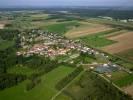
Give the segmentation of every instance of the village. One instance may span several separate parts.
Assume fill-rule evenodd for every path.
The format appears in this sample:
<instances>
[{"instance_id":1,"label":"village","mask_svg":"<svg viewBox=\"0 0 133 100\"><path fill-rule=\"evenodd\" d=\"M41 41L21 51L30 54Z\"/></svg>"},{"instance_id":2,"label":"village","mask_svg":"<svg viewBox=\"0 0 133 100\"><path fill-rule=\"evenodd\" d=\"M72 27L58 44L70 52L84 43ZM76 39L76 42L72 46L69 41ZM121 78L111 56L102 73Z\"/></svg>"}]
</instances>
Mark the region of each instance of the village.
<instances>
[{"instance_id":1,"label":"village","mask_svg":"<svg viewBox=\"0 0 133 100\"><path fill-rule=\"evenodd\" d=\"M87 66L92 66L87 68L88 69L95 70L96 72L103 73L109 73L114 71L123 70L128 73L131 74L132 74L132 72L109 61L108 57L109 57L108 55L104 54L105 53L99 51L92 48L90 48L86 46L81 43L80 44L80 40L73 40L67 39L64 37L57 35L56 33L44 32L40 30L31 30L31 31L27 33L28 32L23 32L18 35L18 36L20 39L20 45L22 48L17 53L18 56L22 55L26 57L27 57L31 56L35 54L41 56L43 56L51 58L56 58L57 56L72 55L73 55L73 51L77 53L77 56L73 57L75 58L79 56L81 52L87 55L95 56L100 56L100 58L102 58L106 60L106 62L99 63L95 62L94 62L91 64L87 64L81 63L76 66L80 66L78 65ZM109 74L108 77L111 77ZM67 63L67 60L63 60L66 61ZM73 63L73 61L70 62Z\"/></svg>"}]
</instances>

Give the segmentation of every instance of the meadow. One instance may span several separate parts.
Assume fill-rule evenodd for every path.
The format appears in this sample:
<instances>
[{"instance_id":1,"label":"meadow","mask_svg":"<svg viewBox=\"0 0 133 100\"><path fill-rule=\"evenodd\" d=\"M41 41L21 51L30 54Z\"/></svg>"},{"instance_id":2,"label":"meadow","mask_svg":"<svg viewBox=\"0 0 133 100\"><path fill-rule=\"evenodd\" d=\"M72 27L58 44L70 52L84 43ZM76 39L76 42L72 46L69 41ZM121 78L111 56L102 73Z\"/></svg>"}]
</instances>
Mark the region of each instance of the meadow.
<instances>
[{"instance_id":1,"label":"meadow","mask_svg":"<svg viewBox=\"0 0 133 100\"><path fill-rule=\"evenodd\" d=\"M3 50L14 45L14 41L10 41L0 40L0 50Z\"/></svg>"},{"instance_id":2,"label":"meadow","mask_svg":"<svg viewBox=\"0 0 133 100\"><path fill-rule=\"evenodd\" d=\"M97 33L83 37L80 38L80 40L84 43L93 47L94 47L98 48L103 47L107 45L109 45L114 43L117 41L113 41L105 38L104 36L108 34L112 34L114 32L119 31L119 29L113 29L111 30L105 31Z\"/></svg>"},{"instance_id":3,"label":"meadow","mask_svg":"<svg viewBox=\"0 0 133 100\"><path fill-rule=\"evenodd\" d=\"M96 73L88 71L87 71L83 73L63 92L66 93L66 95L70 96L75 100L84 100L82 99L89 100L96 100L100 98L102 100L107 100L105 99L111 100L115 98L118 98L115 100L122 100L120 99L130 100L130 97L126 96L128 95L125 95L118 90L113 86L105 80L99 77Z\"/></svg>"},{"instance_id":4,"label":"meadow","mask_svg":"<svg viewBox=\"0 0 133 100\"><path fill-rule=\"evenodd\" d=\"M113 76L111 76L111 80L117 85L120 87L124 87L132 84L133 82L133 75L131 75L125 72L121 71L117 72L113 72L111 75Z\"/></svg>"},{"instance_id":5,"label":"meadow","mask_svg":"<svg viewBox=\"0 0 133 100\"><path fill-rule=\"evenodd\" d=\"M67 32L67 31L79 26L81 26L79 25L81 24L76 21L72 21L68 22L60 22L55 24L47 25L49 26L44 26L44 28L42 29L49 31L49 32L60 33L58 34L62 35Z\"/></svg>"},{"instance_id":6,"label":"meadow","mask_svg":"<svg viewBox=\"0 0 133 100\"><path fill-rule=\"evenodd\" d=\"M9 88L6 89L2 91L0 91L0 98L3 100L30 100L28 99L37 100L50 100L52 97L53 96L57 93L58 93L58 90L56 90L55 86L59 80L60 81L62 79L74 70L74 68L67 66L59 66L59 67L50 72L46 74L41 77L41 83L40 83L35 87L31 90L30 91L26 91L26 83L27 85L29 81L27 80L22 83L21 83L16 86ZM58 100L70 100L70 98L62 94Z\"/></svg>"},{"instance_id":7,"label":"meadow","mask_svg":"<svg viewBox=\"0 0 133 100\"><path fill-rule=\"evenodd\" d=\"M39 73L39 70L31 68L26 66L21 65L17 65L13 67L12 67L7 70L8 73L15 74L19 74L28 76L28 77L32 75L32 74Z\"/></svg>"}]
</instances>

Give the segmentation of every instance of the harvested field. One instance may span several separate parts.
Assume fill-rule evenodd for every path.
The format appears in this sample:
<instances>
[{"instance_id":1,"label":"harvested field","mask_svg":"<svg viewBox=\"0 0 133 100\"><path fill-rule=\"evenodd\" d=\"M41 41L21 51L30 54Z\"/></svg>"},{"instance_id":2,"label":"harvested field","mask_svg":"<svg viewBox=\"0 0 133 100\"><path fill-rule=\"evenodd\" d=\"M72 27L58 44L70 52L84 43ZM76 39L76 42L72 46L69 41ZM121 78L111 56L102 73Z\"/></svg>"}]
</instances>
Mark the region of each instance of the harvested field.
<instances>
[{"instance_id":1,"label":"harvested field","mask_svg":"<svg viewBox=\"0 0 133 100\"><path fill-rule=\"evenodd\" d=\"M5 25L6 24L0 24L0 29L3 29Z\"/></svg>"},{"instance_id":2,"label":"harvested field","mask_svg":"<svg viewBox=\"0 0 133 100\"><path fill-rule=\"evenodd\" d=\"M94 24L95 25L91 24L93 25L89 24L88 25L79 27L80 28L76 28L72 30L71 30L65 34L66 37L71 38L78 38L79 37L88 35L101 32L104 31L110 30L114 28L112 28L108 26L102 25L96 24L98 25Z\"/></svg>"},{"instance_id":3,"label":"harvested field","mask_svg":"<svg viewBox=\"0 0 133 100\"><path fill-rule=\"evenodd\" d=\"M124 91L133 97L133 84L129 86L123 88Z\"/></svg>"},{"instance_id":4,"label":"harvested field","mask_svg":"<svg viewBox=\"0 0 133 100\"><path fill-rule=\"evenodd\" d=\"M103 51L108 52L112 54L120 52L133 48L133 32L129 32L125 33L115 36L107 38L114 41L117 41L117 43L107 46L103 47L102 50L105 50Z\"/></svg>"},{"instance_id":5,"label":"harvested field","mask_svg":"<svg viewBox=\"0 0 133 100\"><path fill-rule=\"evenodd\" d=\"M48 14L34 14L32 15L31 16L31 17L36 18L46 18L50 15Z\"/></svg>"},{"instance_id":6,"label":"harvested field","mask_svg":"<svg viewBox=\"0 0 133 100\"><path fill-rule=\"evenodd\" d=\"M128 59L129 61L133 61L133 49L128 49L130 50L126 50L122 52L115 54L118 55L120 57Z\"/></svg>"},{"instance_id":7,"label":"harvested field","mask_svg":"<svg viewBox=\"0 0 133 100\"><path fill-rule=\"evenodd\" d=\"M119 30L121 31L117 31L110 34L105 35L104 37L108 38L116 36L121 34L124 33L128 32L128 30Z\"/></svg>"}]
</instances>

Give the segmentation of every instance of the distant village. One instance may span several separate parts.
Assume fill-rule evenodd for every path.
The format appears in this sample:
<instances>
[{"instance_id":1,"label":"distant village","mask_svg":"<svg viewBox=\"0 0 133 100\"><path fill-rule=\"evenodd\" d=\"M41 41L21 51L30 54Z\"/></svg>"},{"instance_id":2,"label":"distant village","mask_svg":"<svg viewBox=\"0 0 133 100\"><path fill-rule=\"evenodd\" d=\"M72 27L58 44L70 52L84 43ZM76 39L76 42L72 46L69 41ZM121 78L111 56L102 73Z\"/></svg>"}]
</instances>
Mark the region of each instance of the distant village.
<instances>
[{"instance_id":1,"label":"distant village","mask_svg":"<svg viewBox=\"0 0 133 100\"><path fill-rule=\"evenodd\" d=\"M133 19L117 19L117 21L125 23L129 22L133 22ZM108 20L112 20L110 21L115 20L111 17L105 16L97 16L100 18Z\"/></svg>"},{"instance_id":2,"label":"distant village","mask_svg":"<svg viewBox=\"0 0 133 100\"><path fill-rule=\"evenodd\" d=\"M56 34L55 33L43 32L40 30L32 30L31 33L28 33L30 35L26 35L28 34L26 33L21 32L23 33L19 34L19 35L21 43L20 44L22 48L22 50L18 51L17 54L18 55L30 56L34 54L43 55L49 57L61 55L68 55L66 54L72 51L70 50L76 50L80 52L91 54L99 54L99 52L95 50L81 44L79 40L75 40L75 41L64 38L66 37L59 36ZM104 53L101 53L101 55L105 56ZM107 55L106 57L108 57Z\"/></svg>"},{"instance_id":3,"label":"distant village","mask_svg":"<svg viewBox=\"0 0 133 100\"><path fill-rule=\"evenodd\" d=\"M72 53L72 51L76 51L80 53L83 53L87 55L93 55L91 56L101 55L99 56L106 58L104 59L108 59L108 57L107 55L92 48L90 48L86 46L81 43L80 44L80 40L74 40L66 39L65 37L57 35L56 33L45 32L40 30L32 30L29 32L21 32L18 36L20 39L20 44L21 48L17 53L18 56L22 55L26 57L28 57L34 55L34 54L42 56L51 57L49 58L63 55L67 55ZM109 73L113 71L119 70L123 70L131 74L133 72L128 71L128 70L123 68L118 65L111 63L113 62L107 62L109 63L97 64L96 63L97 68L96 66L95 71L102 73ZM94 69L94 67L91 67L89 68Z\"/></svg>"}]
</instances>

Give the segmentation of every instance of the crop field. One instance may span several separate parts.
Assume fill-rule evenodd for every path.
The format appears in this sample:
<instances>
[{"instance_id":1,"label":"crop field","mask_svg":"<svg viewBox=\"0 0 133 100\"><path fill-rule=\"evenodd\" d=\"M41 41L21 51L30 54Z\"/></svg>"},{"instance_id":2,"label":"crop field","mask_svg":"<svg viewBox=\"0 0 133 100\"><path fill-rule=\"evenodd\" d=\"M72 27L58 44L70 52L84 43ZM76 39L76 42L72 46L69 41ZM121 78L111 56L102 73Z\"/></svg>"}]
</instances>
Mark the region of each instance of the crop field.
<instances>
[{"instance_id":1,"label":"crop field","mask_svg":"<svg viewBox=\"0 0 133 100\"><path fill-rule=\"evenodd\" d=\"M62 79L74 70L74 68L65 66L61 66L57 68L50 72L45 75L44 74L41 78L41 83L39 84L31 90L30 91L26 91L26 85L28 82L28 80L23 82L24 83L21 83L16 86L9 88L6 89L2 91L0 91L0 98L3 100L51 100L52 96L56 95L57 92L58 94L58 90L55 89L55 85L58 84L56 83ZM59 100L70 100L70 98L62 94L62 95L59 96L61 97L57 99Z\"/></svg>"},{"instance_id":2,"label":"crop field","mask_svg":"<svg viewBox=\"0 0 133 100\"><path fill-rule=\"evenodd\" d=\"M94 47L98 47L97 48L101 47L112 44L115 42L110 40L109 40L105 38L93 36L90 36L82 38L81 39L84 43Z\"/></svg>"},{"instance_id":3,"label":"crop field","mask_svg":"<svg viewBox=\"0 0 133 100\"><path fill-rule=\"evenodd\" d=\"M38 18L36 19L41 18L46 18L44 19L48 18L49 14L43 14L39 13L41 14L34 14L30 16L33 18Z\"/></svg>"},{"instance_id":4,"label":"crop field","mask_svg":"<svg viewBox=\"0 0 133 100\"><path fill-rule=\"evenodd\" d=\"M83 72L85 73L81 73L77 79L63 92L65 93L69 96L70 96L75 100L83 100L83 97L86 100L95 100L96 98L100 98L102 97L102 100L105 100L107 98L109 99L107 100L112 100L112 99L117 97L118 98L122 98L117 100L120 100L124 97L121 97L122 95L117 89L111 86L111 84L104 82L106 81L102 79L97 76L94 76L96 75L92 72ZM108 98L108 96L112 97L110 98ZM102 95L104 94L104 96L101 96Z\"/></svg>"},{"instance_id":5,"label":"crop field","mask_svg":"<svg viewBox=\"0 0 133 100\"><path fill-rule=\"evenodd\" d=\"M43 29L48 30L48 31L57 33L62 34L66 33L67 31L74 28L79 26L81 24L76 21L71 21L69 22L65 22L61 23L53 24L46 26L45 25Z\"/></svg>"},{"instance_id":6,"label":"crop field","mask_svg":"<svg viewBox=\"0 0 133 100\"><path fill-rule=\"evenodd\" d=\"M41 27L42 28L49 25L56 24L57 24L56 20L52 20L48 21L46 20L44 21L32 21L31 23L34 27L39 28Z\"/></svg>"},{"instance_id":7,"label":"crop field","mask_svg":"<svg viewBox=\"0 0 133 100\"><path fill-rule=\"evenodd\" d=\"M132 85L124 87L123 89L124 91L132 96L133 96L133 83Z\"/></svg>"},{"instance_id":8,"label":"crop field","mask_svg":"<svg viewBox=\"0 0 133 100\"><path fill-rule=\"evenodd\" d=\"M120 72L114 72L110 75L113 75L111 76L111 80L117 85L121 87L125 87L132 84L133 82L133 76L123 71L118 71Z\"/></svg>"},{"instance_id":9,"label":"crop field","mask_svg":"<svg viewBox=\"0 0 133 100\"><path fill-rule=\"evenodd\" d=\"M132 31L130 32L124 33L119 35L108 38L109 39L113 41L117 41L117 43L103 47L102 50L103 50L112 54L124 51L130 49L132 49L133 47L132 43L133 45L133 32Z\"/></svg>"},{"instance_id":10,"label":"crop field","mask_svg":"<svg viewBox=\"0 0 133 100\"><path fill-rule=\"evenodd\" d=\"M121 31L117 31L110 34L105 35L106 38L114 37L115 36L128 32L128 30L119 30Z\"/></svg>"},{"instance_id":11,"label":"crop field","mask_svg":"<svg viewBox=\"0 0 133 100\"><path fill-rule=\"evenodd\" d=\"M39 22L37 21L43 22L41 21L46 21L46 20L49 16L49 14L41 13L43 14L39 13L41 14L34 14L30 15L29 19L34 22Z\"/></svg>"},{"instance_id":12,"label":"crop field","mask_svg":"<svg viewBox=\"0 0 133 100\"><path fill-rule=\"evenodd\" d=\"M130 23L126 24L122 22L118 21L105 19L97 18L89 18L88 21L94 23L104 24L109 25L115 27L119 27L120 26L124 28L122 29L129 29L127 28L133 29L133 23Z\"/></svg>"},{"instance_id":13,"label":"crop field","mask_svg":"<svg viewBox=\"0 0 133 100\"><path fill-rule=\"evenodd\" d=\"M9 23L10 22L9 26L8 27L8 28L23 29L30 29L39 28L47 25L56 23L56 20L47 20L47 19L49 16L49 14L42 13L39 13L35 14L27 14L27 16L26 17L22 15L21 15L14 19L8 22Z\"/></svg>"},{"instance_id":14,"label":"crop field","mask_svg":"<svg viewBox=\"0 0 133 100\"><path fill-rule=\"evenodd\" d=\"M0 23L0 29L3 29L5 25Z\"/></svg>"},{"instance_id":15,"label":"crop field","mask_svg":"<svg viewBox=\"0 0 133 100\"><path fill-rule=\"evenodd\" d=\"M0 50L3 50L13 45L14 45L14 41L8 41L0 40Z\"/></svg>"},{"instance_id":16,"label":"crop field","mask_svg":"<svg viewBox=\"0 0 133 100\"><path fill-rule=\"evenodd\" d=\"M127 93L132 96L133 96L133 75L129 75L128 73L121 71L117 72L112 73L111 80L112 81L117 85L122 88L123 92L124 90L126 94Z\"/></svg>"},{"instance_id":17,"label":"crop field","mask_svg":"<svg viewBox=\"0 0 133 100\"><path fill-rule=\"evenodd\" d=\"M122 52L117 53L115 54L123 58L124 59L128 59L129 61L133 61L133 49L128 49L130 50L126 50Z\"/></svg>"},{"instance_id":18,"label":"crop field","mask_svg":"<svg viewBox=\"0 0 133 100\"><path fill-rule=\"evenodd\" d=\"M112 28L108 26L97 24L89 23L87 23L82 26L69 31L65 34L66 37L71 38L78 38L84 36L93 34L105 31L113 29L114 28Z\"/></svg>"},{"instance_id":19,"label":"crop field","mask_svg":"<svg viewBox=\"0 0 133 100\"><path fill-rule=\"evenodd\" d=\"M76 93L79 91L80 87L77 86L75 86L75 83L79 81L81 77L84 74L84 71L83 71L72 81L72 83L64 90L65 91L65 93L68 93L68 90L70 92L71 96L68 94L68 96L70 96L70 97L76 95ZM60 99L60 97L62 94L58 95L55 100L59 100ZM70 99L71 100L72 98ZM78 96L80 95L80 94ZM70 91L69 90L70 90ZM67 92L66 91L67 91ZM67 94L66 94L67 95Z\"/></svg>"},{"instance_id":20,"label":"crop field","mask_svg":"<svg viewBox=\"0 0 133 100\"><path fill-rule=\"evenodd\" d=\"M19 65L17 65L13 67L8 69L8 73L19 74L29 76L33 74L33 73L37 73L40 72L36 70L31 68Z\"/></svg>"},{"instance_id":21,"label":"crop field","mask_svg":"<svg viewBox=\"0 0 133 100\"><path fill-rule=\"evenodd\" d=\"M112 30L108 30L97 33L90 35L82 37L80 39L82 42L93 47L95 47L100 48L105 46L108 45L115 43L115 41L111 40L108 39L104 37L104 36L108 34L112 34L112 33L120 30L116 29L110 29Z\"/></svg>"}]
</instances>

